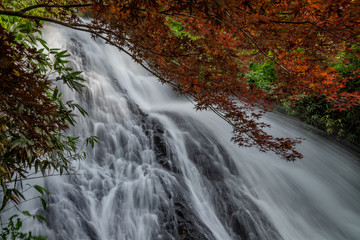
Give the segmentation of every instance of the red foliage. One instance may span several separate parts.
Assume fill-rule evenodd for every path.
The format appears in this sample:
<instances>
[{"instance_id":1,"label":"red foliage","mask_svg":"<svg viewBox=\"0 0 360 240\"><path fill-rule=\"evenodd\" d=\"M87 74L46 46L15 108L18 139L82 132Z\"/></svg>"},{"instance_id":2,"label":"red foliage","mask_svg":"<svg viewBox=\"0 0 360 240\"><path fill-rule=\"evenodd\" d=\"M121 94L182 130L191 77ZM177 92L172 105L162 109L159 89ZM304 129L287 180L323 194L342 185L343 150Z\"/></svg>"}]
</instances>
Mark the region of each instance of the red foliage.
<instances>
[{"instance_id":1,"label":"red foliage","mask_svg":"<svg viewBox=\"0 0 360 240\"><path fill-rule=\"evenodd\" d=\"M333 102L338 109L345 109L359 104L360 97L358 92L347 93L344 89L347 80L341 78L337 71L329 67L340 52L350 52L358 57L360 52L351 46L359 46L360 28L359 11L359 0L283 0L279 1L257 0L152 0L144 1L97 0L93 1L82 1L83 5L89 3L93 17L92 24L85 28L97 36L122 49L129 49L133 58L154 73L162 82L171 84L178 93L194 98L197 109L211 109L222 115L233 126L234 132L233 140L241 146L255 145L262 151L272 150L291 161L302 156L293 149L297 141L285 138L275 138L267 134L261 129L267 126L257 121L260 115L253 112L255 107L265 110L270 110L273 103L280 99L293 100L302 95L318 95L325 96L327 100ZM276 63L276 89L271 96L249 84L243 74L248 71L249 62L263 60L265 57ZM54 16L78 28L82 27L76 15L59 11ZM170 27L174 21L180 22L185 34L177 35ZM58 0L50 0L46 4L56 4ZM68 4L76 4L80 1L67 1Z\"/></svg>"}]
</instances>

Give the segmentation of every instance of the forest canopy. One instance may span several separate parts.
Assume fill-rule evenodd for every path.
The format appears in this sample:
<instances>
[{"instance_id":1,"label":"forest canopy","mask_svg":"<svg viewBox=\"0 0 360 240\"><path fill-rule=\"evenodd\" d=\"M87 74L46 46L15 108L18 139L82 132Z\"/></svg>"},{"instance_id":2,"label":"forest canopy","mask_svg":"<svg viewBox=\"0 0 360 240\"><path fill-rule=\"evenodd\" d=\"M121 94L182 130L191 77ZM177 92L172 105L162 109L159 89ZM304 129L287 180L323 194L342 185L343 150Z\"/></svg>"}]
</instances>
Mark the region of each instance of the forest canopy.
<instances>
[{"instance_id":1,"label":"forest canopy","mask_svg":"<svg viewBox=\"0 0 360 240\"><path fill-rule=\"evenodd\" d=\"M270 111L275 104L284 103L294 104L305 96L319 98L332 105L330 110L345 111L359 106L360 93L353 83L358 80L358 69L351 77L345 76L334 66L341 61L348 61L347 56L359 57L359 0L318 1L304 0L293 1L207 0L193 1L159 0L145 1L97 0L93 1L61 0L26 0L22 1L2 0L0 6L1 16L12 16L26 19L38 24L44 21L54 23L82 31L86 31L125 52L157 77L160 81L171 85L175 91L192 99L199 110L211 109L233 126L233 141L242 146L256 146L261 151L274 151L290 161L302 156L295 149L296 139L280 138L269 135L263 130L267 125L258 120L264 111ZM272 62L275 79L265 88L260 84L248 81L252 63ZM23 56L19 56L19 62L30 58L25 51ZM90 22L84 22L80 16L90 16ZM0 35L7 38L5 30ZM21 47L14 45L14 52ZM25 83L19 79L18 84ZM6 58L0 61L7 63ZM8 68L4 63L2 68ZM44 104L47 108L52 105Z\"/></svg>"}]
</instances>

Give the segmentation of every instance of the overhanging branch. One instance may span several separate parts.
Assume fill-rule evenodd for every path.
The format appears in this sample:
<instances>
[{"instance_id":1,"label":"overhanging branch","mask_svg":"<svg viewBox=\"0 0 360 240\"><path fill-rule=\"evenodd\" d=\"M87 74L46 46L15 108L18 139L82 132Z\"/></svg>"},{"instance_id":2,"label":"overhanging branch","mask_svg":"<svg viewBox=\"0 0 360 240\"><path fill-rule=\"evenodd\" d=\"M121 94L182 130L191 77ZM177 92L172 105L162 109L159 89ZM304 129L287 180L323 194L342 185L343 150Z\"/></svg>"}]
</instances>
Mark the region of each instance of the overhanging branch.
<instances>
[{"instance_id":1,"label":"overhanging branch","mask_svg":"<svg viewBox=\"0 0 360 240\"><path fill-rule=\"evenodd\" d=\"M105 42L114 46L131 57L135 61L155 76L158 77L161 82L166 83L170 85L175 89L186 96L198 101L198 99L194 93L188 93L184 90L184 86L176 82L170 80L162 73L156 69L152 69L151 65L147 66L143 61L134 54L127 50L121 45L116 41L112 41L112 36L116 36L116 34L110 30L99 27L92 27L91 25L72 23L62 21L51 18L29 15L25 14L25 12L35 8L46 7L46 6L33 5L31 9L30 8L24 9L20 11L14 11L0 10L0 15L16 16L27 19L36 20L40 20L53 23L67 27L72 29L89 33L96 37L102 38ZM234 119L235 123L221 113L218 107L213 105L208 105L208 108L216 114L235 128L237 127L236 123L240 120ZM258 137L251 133L257 129L251 128L254 130L240 133L248 136L249 141L255 142L259 142ZM259 49L261 51L260 47L257 44L252 37L244 31L243 32ZM276 150L272 149L275 145L266 145L265 147L272 150L276 152ZM126 40L126 38L120 35L120 41L122 37L122 39ZM283 69L290 74L285 68ZM266 55L262 50L262 52L266 57ZM264 149L264 146L261 147Z\"/></svg>"},{"instance_id":2,"label":"overhanging branch","mask_svg":"<svg viewBox=\"0 0 360 240\"><path fill-rule=\"evenodd\" d=\"M39 8L66 8L64 9L71 8L84 7L88 7L92 5L94 3L89 3L87 4L81 4L63 5L58 5L44 4L40 4L27 7L20 10L20 12L24 13L31 10Z\"/></svg>"}]
</instances>

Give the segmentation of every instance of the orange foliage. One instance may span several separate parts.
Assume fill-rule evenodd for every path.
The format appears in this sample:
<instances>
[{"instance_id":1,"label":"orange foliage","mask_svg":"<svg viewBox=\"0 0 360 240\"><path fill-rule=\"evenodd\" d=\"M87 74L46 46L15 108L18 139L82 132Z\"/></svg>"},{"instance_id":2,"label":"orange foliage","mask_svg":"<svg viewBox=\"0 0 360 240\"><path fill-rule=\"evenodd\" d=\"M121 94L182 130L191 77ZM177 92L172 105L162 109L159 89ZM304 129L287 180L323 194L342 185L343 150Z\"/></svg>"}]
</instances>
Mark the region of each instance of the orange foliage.
<instances>
[{"instance_id":1,"label":"orange foliage","mask_svg":"<svg viewBox=\"0 0 360 240\"><path fill-rule=\"evenodd\" d=\"M171 84L179 93L193 98L196 102L196 109L213 109L233 125L234 133L233 140L241 146L255 145L262 151L272 150L289 160L302 156L293 149L297 140L269 136L263 130L266 125L257 121L260 115L252 111L256 107L268 111L276 99L296 99L301 95L323 95L339 109L344 109L360 104L360 93L348 93L344 89L347 80L341 78L337 71L329 67L339 53L344 52L359 56L359 51L351 46L359 46L360 29L359 8L360 4L359 0L282 0L278 1L258 0L150 0L146 1L134 0L127 1L115 0L80 1L90 3L93 19L89 28L95 36L102 36L109 43L124 49L129 49L133 58L143 64L163 82ZM248 83L244 75L248 70L249 62L267 59L275 62L277 79L274 91L271 96ZM172 23L169 19L180 22L184 35L176 35L170 27ZM75 14L65 19L60 13L60 18L75 26L79 21ZM55 4L59 1L52 0L44 2ZM79 3L79 1L66 1L70 3Z\"/></svg>"}]
</instances>

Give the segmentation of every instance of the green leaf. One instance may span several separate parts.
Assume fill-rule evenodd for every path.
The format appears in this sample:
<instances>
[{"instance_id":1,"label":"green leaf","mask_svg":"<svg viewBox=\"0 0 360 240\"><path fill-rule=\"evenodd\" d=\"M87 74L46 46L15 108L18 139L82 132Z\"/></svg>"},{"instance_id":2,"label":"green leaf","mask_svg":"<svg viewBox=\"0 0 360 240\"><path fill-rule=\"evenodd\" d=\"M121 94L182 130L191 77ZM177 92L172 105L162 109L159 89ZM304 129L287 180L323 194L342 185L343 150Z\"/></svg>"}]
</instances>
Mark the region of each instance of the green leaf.
<instances>
[{"instance_id":1,"label":"green leaf","mask_svg":"<svg viewBox=\"0 0 360 240\"><path fill-rule=\"evenodd\" d=\"M76 76L82 73L82 71L74 71L76 72L71 72L71 75Z\"/></svg>"},{"instance_id":2,"label":"green leaf","mask_svg":"<svg viewBox=\"0 0 360 240\"><path fill-rule=\"evenodd\" d=\"M67 50L63 50L63 51L57 53L56 56L57 58L61 59L62 58L72 56L68 54L66 54L67 52Z\"/></svg>"},{"instance_id":3,"label":"green leaf","mask_svg":"<svg viewBox=\"0 0 360 240\"><path fill-rule=\"evenodd\" d=\"M22 213L27 216L33 216L27 211L23 211Z\"/></svg>"},{"instance_id":4,"label":"green leaf","mask_svg":"<svg viewBox=\"0 0 360 240\"><path fill-rule=\"evenodd\" d=\"M84 116L88 115L87 111L82 108L79 104L74 104L74 105L79 111L82 115L83 116Z\"/></svg>"},{"instance_id":5,"label":"green leaf","mask_svg":"<svg viewBox=\"0 0 360 240\"><path fill-rule=\"evenodd\" d=\"M100 138L95 136L90 136L92 137L88 137L85 141L87 146L88 145L90 144L92 149L93 148L94 148L95 141L96 143L100 143L98 142L102 140Z\"/></svg>"},{"instance_id":6,"label":"green leaf","mask_svg":"<svg viewBox=\"0 0 360 240\"><path fill-rule=\"evenodd\" d=\"M45 193L49 194L50 192L46 189L43 187L38 185L34 185L34 187L37 191L43 195Z\"/></svg>"},{"instance_id":7,"label":"green leaf","mask_svg":"<svg viewBox=\"0 0 360 240\"><path fill-rule=\"evenodd\" d=\"M37 42L38 40L42 46L48 51L50 50L47 45L46 41L40 38L36 38Z\"/></svg>"},{"instance_id":8,"label":"green leaf","mask_svg":"<svg viewBox=\"0 0 360 240\"><path fill-rule=\"evenodd\" d=\"M62 49L57 48L51 48L50 51L55 53L52 54L58 53L57 52Z\"/></svg>"},{"instance_id":9,"label":"green leaf","mask_svg":"<svg viewBox=\"0 0 360 240\"><path fill-rule=\"evenodd\" d=\"M11 149L12 149L21 145L22 145L23 141L23 139L22 138L18 138L14 140L11 142Z\"/></svg>"},{"instance_id":10,"label":"green leaf","mask_svg":"<svg viewBox=\"0 0 360 240\"><path fill-rule=\"evenodd\" d=\"M22 226L22 220L21 222L20 218L18 218L15 226L15 230L19 230Z\"/></svg>"},{"instance_id":11,"label":"green leaf","mask_svg":"<svg viewBox=\"0 0 360 240\"><path fill-rule=\"evenodd\" d=\"M46 222L48 225L48 221L44 216L40 215L34 215L34 219L35 218L40 222Z\"/></svg>"}]
</instances>

